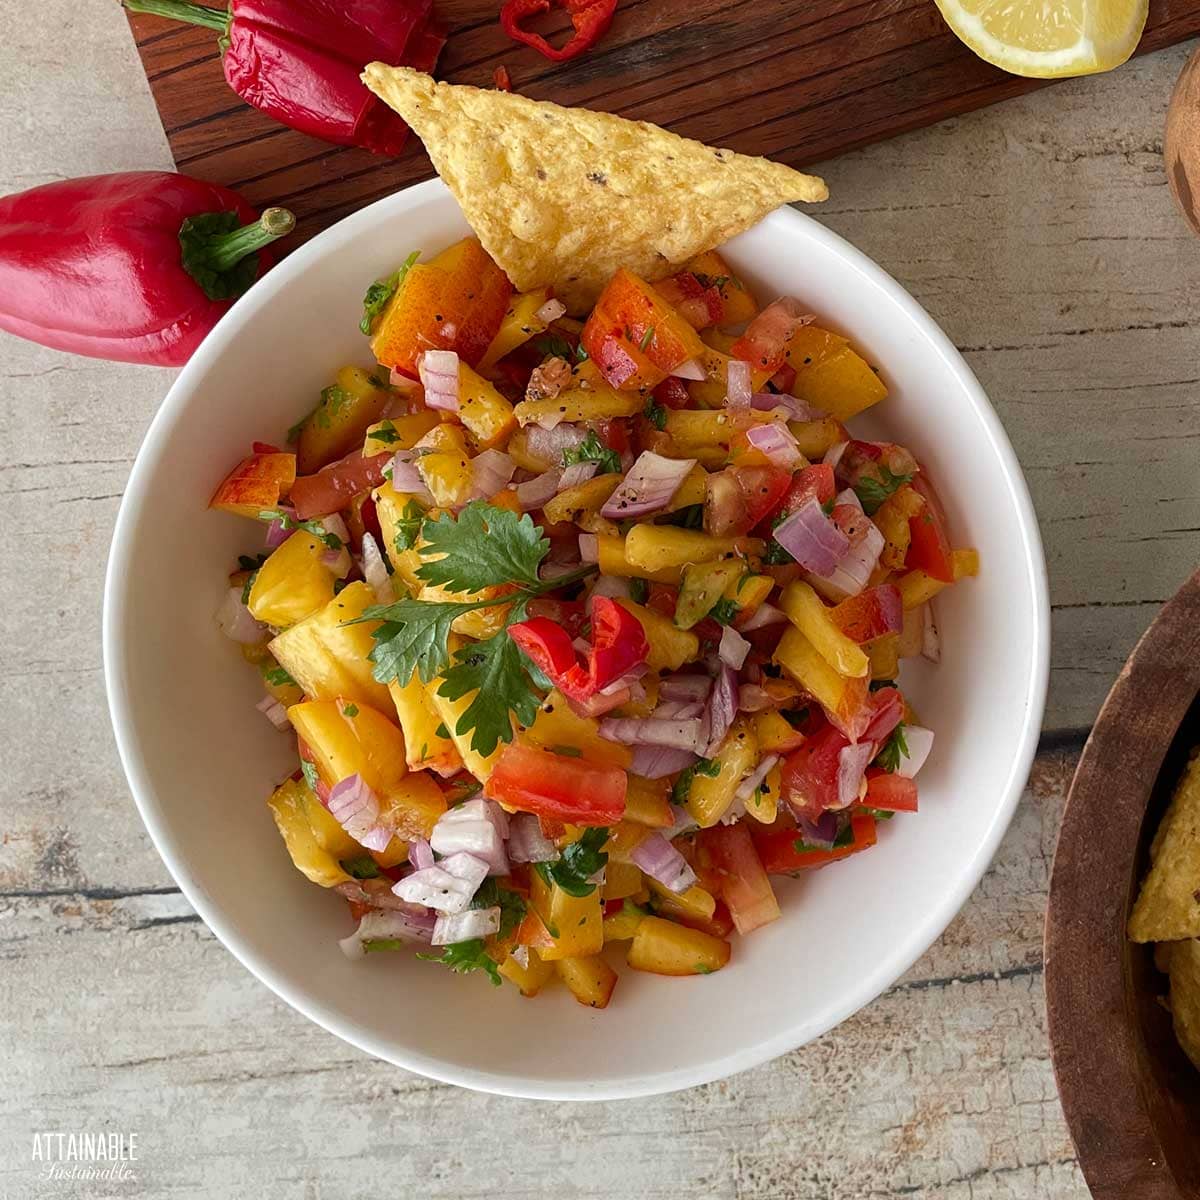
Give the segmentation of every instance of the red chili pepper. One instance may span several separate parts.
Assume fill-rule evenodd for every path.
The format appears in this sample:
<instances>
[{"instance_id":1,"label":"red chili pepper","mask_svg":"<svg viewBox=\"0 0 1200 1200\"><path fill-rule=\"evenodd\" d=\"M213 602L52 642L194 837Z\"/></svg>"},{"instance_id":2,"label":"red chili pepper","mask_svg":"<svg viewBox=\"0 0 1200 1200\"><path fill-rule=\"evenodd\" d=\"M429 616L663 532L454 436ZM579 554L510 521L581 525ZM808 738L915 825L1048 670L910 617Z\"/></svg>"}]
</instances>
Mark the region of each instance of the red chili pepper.
<instances>
[{"instance_id":1,"label":"red chili pepper","mask_svg":"<svg viewBox=\"0 0 1200 1200\"><path fill-rule=\"evenodd\" d=\"M494 69L493 74L494 85L496 89L508 92L513 90L510 76L508 70L503 64Z\"/></svg>"},{"instance_id":2,"label":"red chili pepper","mask_svg":"<svg viewBox=\"0 0 1200 1200\"><path fill-rule=\"evenodd\" d=\"M50 347L92 357L165 366L182 366L229 306L272 261L262 248L295 227L291 212L268 208L261 217L236 193L218 185L169 172L129 172L55 182L0 199L0 328Z\"/></svg>"},{"instance_id":3,"label":"red chili pepper","mask_svg":"<svg viewBox=\"0 0 1200 1200\"><path fill-rule=\"evenodd\" d=\"M323 0L233 0L227 11L182 0L124 0L125 8L207 27L218 32L226 81L243 100L287 126L334 144L360 146L380 154L398 155L409 133L403 120L367 90L359 77L365 64L377 60L431 71L446 37L430 19L431 0L348 0L334 5Z\"/></svg>"},{"instance_id":4,"label":"red chili pepper","mask_svg":"<svg viewBox=\"0 0 1200 1200\"><path fill-rule=\"evenodd\" d=\"M501 24L504 32L515 41L531 46L552 61L565 62L587 51L606 33L612 22L617 6L617 0L507 0L500 12ZM556 6L564 9L571 17L574 34L561 48L554 47L540 35L521 26L523 22Z\"/></svg>"}]
</instances>

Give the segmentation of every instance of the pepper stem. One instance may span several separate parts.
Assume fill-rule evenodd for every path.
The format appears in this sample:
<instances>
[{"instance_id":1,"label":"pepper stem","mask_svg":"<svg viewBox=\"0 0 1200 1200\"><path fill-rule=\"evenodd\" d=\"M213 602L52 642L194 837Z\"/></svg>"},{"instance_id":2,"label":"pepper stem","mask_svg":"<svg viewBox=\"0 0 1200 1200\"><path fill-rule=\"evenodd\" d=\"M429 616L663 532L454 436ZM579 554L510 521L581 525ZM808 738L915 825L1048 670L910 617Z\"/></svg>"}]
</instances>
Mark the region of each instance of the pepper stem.
<instances>
[{"instance_id":1,"label":"pepper stem","mask_svg":"<svg viewBox=\"0 0 1200 1200\"><path fill-rule=\"evenodd\" d=\"M210 28L226 35L231 15L227 9L218 9L194 3L189 0L122 0L122 4L127 10L138 13L147 13Z\"/></svg>"},{"instance_id":2,"label":"pepper stem","mask_svg":"<svg viewBox=\"0 0 1200 1200\"><path fill-rule=\"evenodd\" d=\"M291 232L295 226L295 217L289 210L279 207L270 207L265 209L258 220L226 233L212 235L206 239L207 243L205 258L206 264L210 269L219 272L227 271L248 255Z\"/></svg>"}]
</instances>

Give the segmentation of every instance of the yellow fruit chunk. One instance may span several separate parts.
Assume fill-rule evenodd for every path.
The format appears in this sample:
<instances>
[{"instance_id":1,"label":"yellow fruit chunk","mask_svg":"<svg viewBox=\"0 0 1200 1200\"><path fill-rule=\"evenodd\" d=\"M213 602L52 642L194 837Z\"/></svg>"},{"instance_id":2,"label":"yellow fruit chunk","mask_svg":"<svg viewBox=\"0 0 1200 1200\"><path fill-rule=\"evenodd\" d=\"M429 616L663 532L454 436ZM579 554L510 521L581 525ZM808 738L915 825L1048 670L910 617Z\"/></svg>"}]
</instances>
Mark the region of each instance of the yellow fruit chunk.
<instances>
[{"instance_id":1,"label":"yellow fruit chunk","mask_svg":"<svg viewBox=\"0 0 1200 1200\"><path fill-rule=\"evenodd\" d=\"M333 597L334 575L321 559L327 548L318 538L304 531L296 531L275 549L259 569L247 601L250 612L258 620L277 627L291 626L323 607Z\"/></svg>"},{"instance_id":2,"label":"yellow fruit chunk","mask_svg":"<svg viewBox=\"0 0 1200 1200\"><path fill-rule=\"evenodd\" d=\"M535 997L547 983L553 978L555 973L553 964L544 961L538 956L537 951L531 948L528 953L528 964L524 966L510 954L498 968L500 974L514 983L525 997Z\"/></svg>"},{"instance_id":3,"label":"yellow fruit chunk","mask_svg":"<svg viewBox=\"0 0 1200 1200\"><path fill-rule=\"evenodd\" d=\"M671 619L651 609L632 601L621 599L617 602L639 620L649 644L648 664L652 672L673 671L679 669L683 664L696 658L699 653L699 638L695 633L677 628Z\"/></svg>"},{"instance_id":4,"label":"yellow fruit chunk","mask_svg":"<svg viewBox=\"0 0 1200 1200\"><path fill-rule=\"evenodd\" d=\"M628 954L628 966L638 970L667 975L709 974L727 965L730 955L730 943L709 934L656 917L647 917L638 924Z\"/></svg>"},{"instance_id":5,"label":"yellow fruit chunk","mask_svg":"<svg viewBox=\"0 0 1200 1200\"><path fill-rule=\"evenodd\" d=\"M697 823L706 828L716 824L733 803L735 793L740 782L757 764L759 757L757 738L749 721L740 717L730 729L713 760L720 767L714 777L698 771L693 775L684 806Z\"/></svg>"},{"instance_id":6,"label":"yellow fruit chunk","mask_svg":"<svg viewBox=\"0 0 1200 1200\"><path fill-rule=\"evenodd\" d=\"M555 965L558 975L579 1003L595 1008L604 1009L609 1002L617 980L616 972L599 956L562 958Z\"/></svg>"},{"instance_id":7,"label":"yellow fruit chunk","mask_svg":"<svg viewBox=\"0 0 1200 1200\"><path fill-rule=\"evenodd\" d=\"M600 892L597 887L587 897L573 897L553 883L547 883L536 870L530 874L530 901L554 942L553 946L537 951L543 960L552 961L575 957L585 957L598 954L603 946L602 908Z\"/></svg>"},{"instance_id":8,"label":"yellow fruit chunk","mask_svg":"<svg viewBox=\"0 0 1200 1200\"><path fill-rule=\"evenodd\" d=\"M459 419L470 434L476 446L481 450L497 446L516 428L513 405L488 381L464 363L459 364Z\"/></svg>"},{"instance_id":9,"label":"yellow fruit chunk","mask_svg":"<svg viewBox=\"0 0 1200 1200\"><path fill-rule=\"evenodd\" d=\"M312 882L328 888L352 879L341 866L339 859L359 856L363 851L320 803L304 781L287 780L268 798L268 805L294 865Z\"/></svg>"},{"instance_id":10,"label":"yellow fruit chunk","mask_svg":"<svg viewBox=\"0 0 1200 1200\"><path fill-rule=\"evenodd\" d=\"M1004 0L935 0L944 18L959 38L981 58L1015 75L1040 78L1059 78L1095 73L1112 69L1127 60L1136 48L1148 15L1148 0Z\"/></svg>"},{"instance_id":11,"label":"yellow fruit chunk","mask_svg":"<svg viewBox=\"0 0 1200 1200\"><path fill-rule=\"evenodd\" d=\"M548 326L535 315L549 299L549 287L536 290L512 295L509 299L505 314L493 339L478 364L478 371L484 375L489 374L497 362L535 336L544 332Z\"/></svg>"},{"instance_id":12,"label":"yellow fruit chunk","mask_svg":"<svg viewBox=\"0 0 1200 1200\"><path fill-rule=\"evenodd\" d=\"M452 740L443 734L442 719L415 671L408 684L401 686L396 679L387 686L396 709L404 735L408 768L414 771L430 769L445 778L462 770L462 760Z\"/></svg>"},{"instance_id":13,"label":"yellow fruit chunk","mask_svg":"<svg viewBox=\"0 0 1200 1200\"><path fill-rule=\"evenodd\" d=\"M805 635L825 661L841 676L860 677L868 674L869 664L867 656L861 648L844 634L831 617L830 610L808 583L798 580L785 587L780 600L780 606L796 628Z\"/></svg>"}]
</instances>

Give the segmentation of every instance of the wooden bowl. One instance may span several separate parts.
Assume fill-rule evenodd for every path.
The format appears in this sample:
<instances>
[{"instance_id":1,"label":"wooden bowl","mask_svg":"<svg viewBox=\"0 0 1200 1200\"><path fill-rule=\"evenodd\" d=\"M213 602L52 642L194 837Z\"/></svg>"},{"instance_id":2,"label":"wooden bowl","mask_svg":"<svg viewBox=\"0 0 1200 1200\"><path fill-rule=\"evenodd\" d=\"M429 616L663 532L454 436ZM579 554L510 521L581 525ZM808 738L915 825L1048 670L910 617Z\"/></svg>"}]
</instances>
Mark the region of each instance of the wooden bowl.
<instances>
[{"instance_id":1,"label":"wooden bowl","mask_svg":"<svg viewBox=\"0 0 1200 1200\"><path fill-rule=\"evenodd\" d=\"M1045 939L1046 986L1050 1040L1062 1103L1086 1179L1096 1200L1200 1200L1200 1075L1179 1048L1160 998L1166 981L1153 967L1153 947L1130 944L1125 931L1130 909L1148 864L1148 846L1191 748L1200 742L1200 574L1198 570L1161 612L1135 648L1108 697L1086 745L1071 787L1053 867Z\"/></svg>"}]
</instances>

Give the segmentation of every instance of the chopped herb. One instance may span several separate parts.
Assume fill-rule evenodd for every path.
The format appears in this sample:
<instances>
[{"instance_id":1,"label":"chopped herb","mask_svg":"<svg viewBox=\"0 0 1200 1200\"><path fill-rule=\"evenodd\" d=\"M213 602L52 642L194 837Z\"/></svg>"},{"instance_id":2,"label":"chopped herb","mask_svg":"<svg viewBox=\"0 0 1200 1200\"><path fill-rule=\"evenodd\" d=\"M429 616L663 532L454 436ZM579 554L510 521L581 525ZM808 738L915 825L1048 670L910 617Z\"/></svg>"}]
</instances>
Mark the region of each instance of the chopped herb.
<instances>
[{"instance_id":1,"label":"chopped herb","mask_svg":"<svg viewBox=\"0 0 1200 1200\"><path fill-rule=\"evenodd\" d=\"M795 561L792 555L772 536L768 542L764 562L769 565L777 566L790 564ZM781 514L772 520L772 529L777 527L791 514Z\"/></svg>"},{"instance_id":2,"label":"chopped herb","mask_svg":"<svg viewBox=\"0 0 1200 1200\"><path fill-rule=\"evenodd\" d=\"M415 546L420 538L422 525L425 519L425 511L415 500L409 500L395 522L394 543L397 553L403 553Z\"/></svg>"},{"instance_id":3,"label":"chopped herb","mask_svg":"<svg viewBox=\"0 0 1200 1200\"><path fill-rule=\"evenodd\" d=\"M336 534L329 531L316 519L299 520L281 509L266 509L258 511L257 517L260 521L278 522L284 531L304 531L309 533L331 550L341 550L344 546L342 539Z\"/></svg>"},{"instance_id":4,"label":"chopped herb","mask_svg":"<svg viewBox=\"0 0 1200 1200\"><path fill-rule=\"evenodd\" d=\"M260 553L255 557L244 555L239 555L238 560L239 568L248 571L254 571L264 563L269 556L269 553Z\"/></svg>"},{"instance_id":5,"label":"chopped herb","mask_svg":"<svg viewBox=\"0 0 1200 1200\"><path fill-rule=\"evenodd\" d=\"M821 504L822 512L826 515L832 515L833 511L836 506L836 496Z\"/></svg>"},{"instance_id":6,"label":"chopped herb","mask_svg":"<svg viewBox=\"0 0 1200 1200\"><path fill-rule=\"evenodd\" d=\"M665 430L667 419L667 409L655 401L652 395L647 401L644 411L645 417L660 431Z\"/></svg>"},{"instance_id":7,"label":"chopped herb","mask_svg":"<svg viewBox=\"0 0 1200 1200\"><path fill-rule=\"evenodd\" d=\"M563 337L555 333L548 333L533 339L533 347L545 356L561 358L569 362L573 356L572 347Z\"/></svg>"},{"instance_id":8,"label":"chopped herb","mask_svg":"<svg viewBox=\"0 0 1200 1200\"><path fill-rule=\"evenodd\" d=\"M346 872L357 879L379 878L382 874L377 864L369 855L362 855L351 859L343 860L340 865Z\"/></svg>"},{"instance_id":9,"label":"chopped herb","mask_svg":"<svg viewBox=\"0 0 1200 1200\"><path fill-rule=\"evenodd\" d=\"M663 519L662 523L687 529L703 529L704 504L694 504L681 507Z\"/></svg>"},{"instance_id":10,"label":"chopped herb","mask_svg":"<svg viewBox=\"0 0 1200 1200\"><path fill-rule=\"evenodd\" d=\"M312 415L312 413L307 414L289 428L287 432L286 439L288 444L295 443L298 439L302 430Z\"/></svg>"},{"instance_id":11,"label":"chopped herb","mask_svg":"<svg viewBox=\"0 0 1200 1200\"><path fill-rule=\"evenodd\" d=\"M582 756L582 751L579 747L567 745L557 745L550 747L552 753L562 756L577 758Z\"/></svg>"},{"instance_id":12,"label":"chopped herb","mask_svg":"<svg viewBox=\"0 0 1200 1200\"><path fill-rule=\"evenodd\" d=\"M304 778L309 788L314 792L318 790L319 776L314 764L306 759L301 761L301 770Z\"/></svg>"},{"instance_id":13,"label":"chopped herb","mask_svg":"<svg viewBox=\"0 0 1200 1200\"><path fill-rule=\"evenodd\" d=\"M298 686L295 680L286 669L278 665L262 669L261 673L264 680L268 685L276 687Z\"/></svg>"},{"instance_id":14,"label":"chopped herb","mask_svg":"<svg viewBox=\"0 0 1200 1200\"><path fill-rule=\"evenodd\" d=\"M581 341L577 346L575 352L575 356L577 363L581 363L589 359L589 355Z\"/></svg>"},{"instance_id":15,"label":"chopped herb","mask_svg":"<svg viewBox=\"0 0 1200 1200\"><path fill-rule=\"evenodd\" d=\"M494 878L487 878L480 886L470 906L473 909L500 907L500 923L497 936L503 940L512 934L524 919L527 909L526 903L521 894L512 889L500 886Z\"/></svg>"},{"instance_id":16,"label":"chopped herb","mask_svg":"<svg viewBox=\"0 0 1200 1200\"><path fill-rule=\"evenodd\" d=\"M708 615L724 627L730 625L740 610L735 601L725 597L721 597L710 611Z\"/></svg>"},{"instance_id":17,"label":"chopped herb","mask_svg":"<svg viewBox=\"0 0 1200 1200\"><path fill-rule=\"evenodd\" d=\"M853 827L848 821L838 833L833 843L833 849L843 848L854 844ZM793 846L797 853L818 852L823 852L825 847L809 845L799 838L794 841Z\"/></svg>"},{"instance_id":18,"label":"chopped herb","mask_svg":"<svg viewBox=\"0 0 1200 1200\"><path fill-rule=\"evenodd\" d=\"M602 849L609 837L609 830L603 826L586 829L581 838L563 848L559 859L552 862L535 864L535 868L547 883L553 883L569 895L576 897L585 897L591 894L597 886L588 880L608 863L608 855Z\"/></svg>"},{"instance_id":19,"label":"chopped herb","mask_svg":"<svg viewBox=\"0 0 1200 1200\"><path fill-rule=\"evenodd\" d=\"M359 713L358 706L352 703L342 705L342 715L351 718L356 717Z\"/></svg>"},{"instance_id":20,"label":"chopped herb","mask_svg":"<svg viewBox=\"0 0 1200 1200\"><path fill-rule=\"evenodd\" d=\"M713 973L714 968L704 963L697 963L694 968L695 973L703 975L707 975Z\"/></svg>"},{"instance_id":21,"label":"chopped herb","mask_svg":"<svg viewBox=\"0 0 1200 1200\"><path fill-rule=\"evenodd\" d=\"M649 595L649 584L647 580L642 578L632 578L629 581L631 598L635 603L644 604Z\"/></svg>"},{"instance_id":22,"label":"chopped herb","mask_svg":"<svg viewBox=\"0 0 1200 1200\"><path fill-rule=\"evenodd\" d=\"M649 326L646 329L639 343L639 350L644 352L648 349L654 338L655 330L655 326Z\"/></svg>"},{"instance_id":23,"label":"chopped herb","mask_svg":"<svg viewBox=\"0 0 1200 1200\"><path fill-rule=\"evenodd\" d=\"M701 273L695 273L695 278L700 282L701 286L707 289L711 287L722 291L732 280L740 291L742 284L728 275L711 276Z\"/></svg>"},{"instance_id":24,"label":"chopped herb","mask_svg":"<svg viewBox=\"0 0 1200 1200\"><path fill-rule=\"evenodd\" d=\"M877 820L890 820L896 815L895 812L888 810L881 810L864 806L859 811L869 814Z\"/></svg>"},{"instance_id":25,"label":"chopped herb","mask_svg":"<svg viewBox=\"0 0 1200 1200\"><path fill-rule=\"evenodd\" d=\"M408 943L401 939L367 939L362 942L363 949L366 953L389 951L397 951L403 949Z\"/></svg>"},{"instance_id":26,"label":"chopped herb","mask_svg":"<svg viewBox=\"0 0 1200 1200\"><path fill-rule=\"evenodd\" d=\"M888 497L912 479L912 474L894 475L887 466L879 465L880 479L864 476L854 486L854 490L862 504L867 515L873 515Z\"/></svg>"},{"instance_id":27,"label":"chopped herb","mask_svg":"<svg viewBox=\"0 0 1200 1200\"><path fill-rule=\"evenodd\" d=\"M576 447L563 449L563 465L568 466L588 461L597 462L601 473L614 473L620 471L620 454L603 445L595 431L589 431L583 442Z\"/></svg>"},{"instance_id":28,"label":"chopped herb","mask_svg":"<svg viewBox=\"0 0 1200 1200\"><path fill-rule=\"evenodd\" d=\"M481 969L486 972L494 986L501 986L502 981L496 963L486 951L484 941L477 938L444 946L441 954L418 953L417 957L424 960L442 963L455 972L465 974Z\"/></svg>"},{"instance_id":29,"label":"chopped herb","mask_svg":"<svg viewBox=\"0 0 1200 1200\"><path fill-rule=\"evenodd\" d=\"M899 769L901 757L906 758L910 757L909 751L904 733L904 725L902 721L892 732L888 739L875 757L874 764L886 772L894 773Z\"/></svg>"},{"instance_id":30,"label":"chopped herb","mask_svg":"<svg viewBox=\"0 0 1200 1200\"><path fill-rule=\"evenodd\" d=\"M435 731L436 736L447 740L450 736L450 732L444 723L439 723Z\"/></svg>"},{"instance_id":31,"label":"chopped herb","mask_svg":"<svg viewBox=\"0 0 1200 1200\"><path fill-rule=\"evenodd\" d=\"M720 764L714 760L701 758L698 762L683 770L673 787L671 797L671 802L678 805L685 803L693 780L696 775L701 775L711 778L716 778L720 773Z\"/></svg>"},{"instance_id":32,"label":"chopped herb","mask_svg":"<svg viewBox=\"0 0 1200 1200\"><path fill-rule=\"evenodd\" d=\"M419 259L421 251L417 250L411 253L399 269L386 278L374 281L368 288L363 298L363 316L360 323L360 331L368 336L372 333L377 319L386 305L400 286L409 270Z\"/></svg>"},{"instance_id":33,"label":"chopped herb","mask_svg":"<svg viewBox=\"0 0 1200 1200\"><path fill-rule=\"evenodd\" d=\"M318 426L326 429L330 428L333 417L337 416L344 407L350 403L351 397L349 393L336 384L325 388L321 392L321 403L315 411L315 421Z\"/></svg>"},{"instance_id":34,"label":"chopped herb","mask_svg":"<svg viewBox=\"0 0 1200 1200\"><path fill-rule=\"evenodd\" d=\"M375 372L368 373L368 381L377 389L390 391L391 387L390 380L386 377Z\"/></svg>"},{"instance_id":35,"label":"chopped herb","mask_svg":"<svg viewBox=\"0 0 1200 1200\"><path fill-rule=\"evenodd\" d=\"M388 445L393 445L401 438L392 421L384 419L379 428L372 430L370 435L372 440Z\"/></svg>"},{"instance_id":36,"label":"chopped herb","mask_svg":"<svg viewBox=\"0 0 1200 1200\"><path fill-rule=\"evenodd\" d=\"M241 594L241 602L244 606L248 605L250 594L256 580L258 571L254 569L247 577L244 581Z\"/></svg>"}]
</instances>

